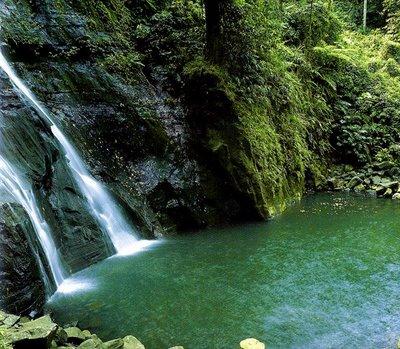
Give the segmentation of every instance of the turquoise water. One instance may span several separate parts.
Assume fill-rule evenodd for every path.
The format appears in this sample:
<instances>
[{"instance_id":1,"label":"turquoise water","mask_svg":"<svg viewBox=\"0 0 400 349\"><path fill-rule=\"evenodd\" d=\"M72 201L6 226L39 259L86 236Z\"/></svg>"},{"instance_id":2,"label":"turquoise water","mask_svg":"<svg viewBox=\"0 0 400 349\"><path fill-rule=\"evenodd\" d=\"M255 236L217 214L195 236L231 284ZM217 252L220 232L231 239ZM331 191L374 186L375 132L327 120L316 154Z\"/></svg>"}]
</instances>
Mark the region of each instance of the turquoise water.
<instances>
[{"instance_id":1,"label":"turquoise water","mask_svg":"<svg viewBox=\"0 0 400 349\"><path fill-rule=\"evenodd\" d=\"M93 287L73 294L56 294L47 305L61 323L78 321L80 326L91 329L105 339L134 334L150 349L161 349L180 344L187 349L235 349L242 338L255 337L267 343L269 348L393 348L400 335L400 202L353 196L324 194L308 197L271 222L230 228L209 230L198 234L166 240L152 249L130 257L112 258L83 271L73 278L78 282L83 280Z\"/></svg>"}]
</instances>

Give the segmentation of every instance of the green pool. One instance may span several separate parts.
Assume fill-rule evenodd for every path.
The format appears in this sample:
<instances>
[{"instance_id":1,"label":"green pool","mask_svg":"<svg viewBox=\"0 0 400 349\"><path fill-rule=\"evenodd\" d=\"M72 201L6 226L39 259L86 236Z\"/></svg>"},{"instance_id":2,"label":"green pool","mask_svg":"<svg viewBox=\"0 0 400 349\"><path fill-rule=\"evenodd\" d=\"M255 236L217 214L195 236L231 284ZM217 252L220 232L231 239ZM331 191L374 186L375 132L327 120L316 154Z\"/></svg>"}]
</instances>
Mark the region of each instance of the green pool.
<instances>
[{"instance_id":1,"label":"green pool","mask_svg":"<svg viewBox=\"0 0 400 349\"><path fill-rule=\"evenodd\" d=\"M400 336L400 202L363 197L322 194L308 197L281 216L267 223L249 225L204 231L198 234L168 239L146 251L127 257L114 257L76 274L72 281L87 284L89 288L73 293L56 293L47 304L58 322L66 324L78 321L80 326L91 329L105 340L134 333L149 349L161 349L180 344L187 349L235 349L242 338L255 337L267 343L269 348L380 348L393 347Z\"/></svg>"}]
</instances>

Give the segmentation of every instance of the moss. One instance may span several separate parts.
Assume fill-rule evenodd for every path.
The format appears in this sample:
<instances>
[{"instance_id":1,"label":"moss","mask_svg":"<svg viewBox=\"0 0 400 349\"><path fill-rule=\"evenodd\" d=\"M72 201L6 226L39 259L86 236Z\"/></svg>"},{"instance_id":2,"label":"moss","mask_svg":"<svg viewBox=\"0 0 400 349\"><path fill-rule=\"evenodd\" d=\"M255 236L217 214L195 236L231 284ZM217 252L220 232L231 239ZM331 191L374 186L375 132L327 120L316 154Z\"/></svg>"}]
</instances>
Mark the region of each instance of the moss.
<instances>
[{"instance_id":1,"label":"moss","mask_svg":"<svg viewBox=\"0 0 400 349\"><path fill-rule=\"evenodd\" d=\"M6 0L5 5L10 7L13 12L13 16L3 16L1 25L2 29L1 35L2 39L14 47L20 45L34 46L38 48L45 44L46 40L42 26L34 19L34 14L28 1L23 0L18 2L18 5L14 5L14 1Z\"/></svg>"},{"instance_id":2,"label":"moss","mask_svg":"<svg viewBox=\"0 0 400 349\"><path fill-rule=\"evenodd\" d=\"M205 140L202 144L206 151L216 159L230 178L238 192L250 198L254 208L261 217L270 217L283 211L289 203L300 198L304 190L305 174L306 169L313 163L311 154L306 141L306 124L300 111L296 111L294 107L279 108L281 113L278 117L273 101L267 98L261 99L257 102L243 98L236 85L222 67L212 65L200 60L190 65L185 71L187 75L188 97L192 110L190 114L192 124L196 132L203 134ZM288 86L292 93L299 93L298 87ZM285 82L289 84L295 82L288 80L294 77L289 73ZM197 101L202 101L201 105L197 105Z\"/></svg>"}]
</instances>

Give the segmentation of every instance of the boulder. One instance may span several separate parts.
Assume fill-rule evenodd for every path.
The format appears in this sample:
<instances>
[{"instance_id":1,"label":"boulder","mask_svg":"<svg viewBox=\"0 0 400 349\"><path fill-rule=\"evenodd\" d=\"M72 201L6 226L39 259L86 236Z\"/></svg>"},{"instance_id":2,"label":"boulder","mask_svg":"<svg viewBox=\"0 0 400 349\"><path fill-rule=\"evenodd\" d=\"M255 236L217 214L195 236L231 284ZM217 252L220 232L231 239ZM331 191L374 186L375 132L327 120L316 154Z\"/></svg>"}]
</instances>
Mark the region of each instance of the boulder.
<instances>
[{"instance_id":1,"label":"boulder","mask_svg":"<svg viewBox=\"0 0 400 349\"><path fill-rule=\"evenodd\" d=\"M40 318L23 324L19 327L10 329L5 335L5 342L12 345L14 349L48 349L50 346L55 336L58 327L55 323L54 324L49 316L45 316Z\"/></svg>"},{"instance_id":2,"label":"boulder","mask_svg":"<svg viewBox=\"0 0 400 349\"><path fill-rule=\"evenodd\" d=\"M102 342L102 341L97 338L90 338L81 343L77 348L78 349L104 349L106 348Z\"/></svg>"},{"instance_id":3,"label":"boulder","mask_svg":"<svg viewBox=\"0 0 400 349\"><path fill-rule=\"evenodd\" d=\"M109 341L105 343L104 344L104 348L107 349L123 349L124 347L124 341L121 339L116 339Z\"/></svg>"},{"instance_id":4,"label":"boulder","mask_svg":"<svg viewBox=\"0 0 400 349\"><path fill-rule=\"evenodd\" d=\"M256 339L252 338L248 338L240 342L240 348L243 349L264 349L266 348L265 344L261 342Z\"/></svg>"},{"instance_id":5,"label":"boulder","mask_svg":"<svg viewBox=\"0 0 400 349\"><path fill-rule=\"evenodd\" d=\"M354 191L358 192L365 191L366 188L364 184L360 184L356 185L353 189L354 189Z\"/></svg>"},{"instance_id":6,"label":"boulder","mask_svg":"<svg viewBox=\"0 0 400 349\"><path fill-rule=\"evenodd\" d=\"M87 339L91 338L92 334L91 332L87 330L83 330L82 333L85 337L85 339Z\"/></svg>"},{"instance_id":7,"label":"boulder","mask_svg":"<svg viewBox=\"0 0 400 349\"><path fill-rule=\"evenodd\" d=\"M136 338L132 336L127 336L123 338L123 340L124 344L123 349L145 349L144 345Z\"/></svg>"},{"instance_id":8,"label":"boulder","mask_svg":"<svg viewBox=\"0 0 400 349\"><path fill-rule=\"evenodd\" d=\"M68 327L70 328L66 328L65 331L67 335L67 341L76 345L78 345L85 341L87 339L85 336L85 335L79 328L75 327Z\"/></svg>"},{"instance_id":9,"label":"boulder","mask_svg":"<svg viewBox=\"0 0 400 349\"><path fill-rule=\"evenodd\" d=\"M349 182L347 186L348 188L352 189L358 185L362 183L362 179L358 176L354 176Z\"/></svg>"},{"instance_id":10,"label":"boulder","mask_svg":"<svg viewBox=\"0 0 400 349\"><path fill-rule=\"evenodd\" d=\"M387 188L384 194L382 195L386 198L391 198L393 194L393 190L391 188Z\"/></svg>"},{"instance_id":11,"label":"boulder","mask_svg":"<svg viewBox=\"0 0 400 349\"><path fill-rule=\"evenodd\" d=\"M15 315L5 314L5 316L3 320L1 321L4 327L9 328L15 325L20 319L20 317Z\"/></svg>"},{"instance_id":12,"label":"boulder","mask_svg":"<svg viewBox=\"0 0 400 349\"><path fill-rule=\"evenodd\" d=\"M59 328L56 333L55 337L55 341L58 345L62 345L68 342L68 336L65 330L61 328Z\"/></svg>"},{"instance_id":13,"label":"boulder","mask_svg":"<svg viewBox=\"0 0 400 349\"><path fill-rule=\"evenodd\" d=\"M392 197L392 199L396 200L400 200L400 193L395 193Z\"/></svg>"}]
</instances>

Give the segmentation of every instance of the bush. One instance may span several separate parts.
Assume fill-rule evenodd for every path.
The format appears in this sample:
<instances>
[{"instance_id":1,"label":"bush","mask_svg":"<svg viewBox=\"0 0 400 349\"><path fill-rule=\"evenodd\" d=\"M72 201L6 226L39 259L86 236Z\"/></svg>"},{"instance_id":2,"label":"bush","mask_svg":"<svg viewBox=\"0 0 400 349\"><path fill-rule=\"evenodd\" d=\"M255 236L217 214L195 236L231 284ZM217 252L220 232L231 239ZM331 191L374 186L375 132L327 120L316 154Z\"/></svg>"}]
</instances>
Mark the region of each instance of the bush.
<instances>
[{"instance_id":1,"label":"bush","mask_svg":"<svg viewBox=\"0 0 400 349\"><path fill-rule=\"evenodd\" d=\"M294 5L288 8L287 19L287 31L285 35L285 38L288 43L298 46L302 45L314 47L322 41L332 45L338 39L343 27L342 23L337 16L335 12L330 9L326 4L319 2L312 5L302 6Z\"/></svg>"}]
</instances>

